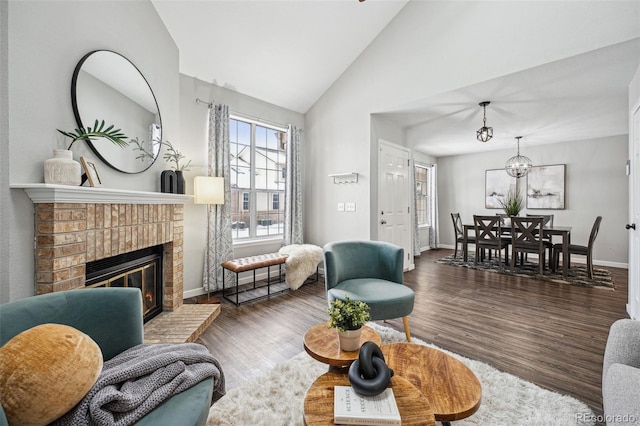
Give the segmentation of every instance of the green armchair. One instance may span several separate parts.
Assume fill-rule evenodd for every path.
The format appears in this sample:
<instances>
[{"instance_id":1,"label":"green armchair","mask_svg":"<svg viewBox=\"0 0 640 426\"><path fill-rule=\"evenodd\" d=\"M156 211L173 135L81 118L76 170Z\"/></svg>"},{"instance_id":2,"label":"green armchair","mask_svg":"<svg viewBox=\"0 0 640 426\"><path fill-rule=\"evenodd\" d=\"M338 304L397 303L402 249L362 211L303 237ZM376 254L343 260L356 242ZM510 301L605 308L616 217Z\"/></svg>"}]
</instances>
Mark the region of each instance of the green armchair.
<instances>
[{"instance_id":1,"label":"green armchair","mask_svg":"<svg viewBox=\"0 0 640 426\"><path fill-rule=\"evenodd\" d=\"M99 346L106 361L129 348L143 343L144 335L142 313L142 301L139 288L97 288L96 289L64 291L31 297L0 306L0 347L21 332L41 324L50 323L58 323L73 327L90 336ZM214 386L214 378L209 378L167 400L135 424L138 425L205 425L211 403ZM4 411L0 406L0 426L8 425Z\"/></svg>"},{"instance_id":2,"label":"green armchair","mask_svg":"<svg viewBox=\"0 0 640 426\"><path fill-rule=\"evenodd\" d=\"M415 295L413 291L403 283L404 250L397 246L385 242L375 241L340 241L326 244L323 249L324 255L325 283L329 303L337 299L344 300L346 296L353 300L359 300L369 304L371 320L382 320L398 318L402 317L407 341L411 341L408 316L413 310Z\"/></svg>"}]
</instances>

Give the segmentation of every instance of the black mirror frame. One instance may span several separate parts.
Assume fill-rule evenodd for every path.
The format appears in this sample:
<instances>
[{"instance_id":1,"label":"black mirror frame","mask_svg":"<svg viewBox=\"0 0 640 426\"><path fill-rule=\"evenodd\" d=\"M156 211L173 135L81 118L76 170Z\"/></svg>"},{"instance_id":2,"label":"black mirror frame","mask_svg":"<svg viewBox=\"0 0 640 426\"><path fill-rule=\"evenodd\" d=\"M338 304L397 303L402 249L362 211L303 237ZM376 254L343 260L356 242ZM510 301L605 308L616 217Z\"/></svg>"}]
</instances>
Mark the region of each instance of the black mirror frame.
<instances>
[{"instance_id":1,"label":"black mirror frame","mask_svg":"<svg viewBox=\"0 0 640 426\"><path fill-rule=\"evenodd\" d=\"M117 52L106 49L98 49L90 52L83 56L75 67L72 77L71 88L71 98L73 111L76 122L79 127L83 127L85 126L82 122L77 102L77 93L76 88L78 76L85 61L94 54L100 52L109 52L118 55L127 61L140 75L147 85L152 96L158 112L158 116L160 123L160 140L162 140L162 118L155 94L146 78L138 68L125 56ZM145 168L139 171L125 171L120 169L112 164L107 160L103 156L90 139L86 141L91 150L107 165L113 169L123 173L132 174L136 174L141 173L147 170L154 165L160 155L160 151L150 164ZM92 125L94 123L88 123L88 125ZM117 123L111 123L115 125Z\"/></svg>"}]
</instances>

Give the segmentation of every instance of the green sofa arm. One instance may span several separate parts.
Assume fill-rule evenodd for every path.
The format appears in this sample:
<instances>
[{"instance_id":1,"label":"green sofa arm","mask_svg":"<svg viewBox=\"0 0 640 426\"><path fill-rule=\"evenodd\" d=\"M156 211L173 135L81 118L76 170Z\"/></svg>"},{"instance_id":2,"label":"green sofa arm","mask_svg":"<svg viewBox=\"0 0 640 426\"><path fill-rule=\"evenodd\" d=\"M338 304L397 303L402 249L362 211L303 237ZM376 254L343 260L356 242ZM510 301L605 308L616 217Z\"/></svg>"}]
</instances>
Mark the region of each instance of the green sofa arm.
<instances>
[{"instance_id":1,"label":"green sofa arm","mask_svg":"<svg viewBox=\"0 0 640 426\"><path fill-rule=\"evenodd\" d=\"M21 332L44 323L58 323L71 326L89 335L100 346L105 361L129 348L144 343L142 300L140 290L135 288L94 288L59 292L31 297L0 306L0 346ZM141 426L205 425L212 399L214 379L209 378L166 401L135 424ZM0 426L9 426L4 412L0 406Z\"/></svg>"}]
</instances>

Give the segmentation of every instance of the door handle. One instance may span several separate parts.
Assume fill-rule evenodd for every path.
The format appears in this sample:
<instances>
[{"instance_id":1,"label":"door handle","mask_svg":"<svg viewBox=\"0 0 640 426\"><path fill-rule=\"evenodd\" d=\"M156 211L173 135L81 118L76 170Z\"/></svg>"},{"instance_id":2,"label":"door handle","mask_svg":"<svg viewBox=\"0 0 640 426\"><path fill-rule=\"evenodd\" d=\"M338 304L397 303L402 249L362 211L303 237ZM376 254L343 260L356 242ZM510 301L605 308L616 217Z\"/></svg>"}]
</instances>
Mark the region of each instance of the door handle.
<instances>
[{"instance_id":1,"label":"door handle","mask_svg":"<svg viewBox=\"0 0 640 426\"><path fill-rule=\"evenodd\" d=\"M636 227L635 223L631 223L633 224L628 224L624 227L628 230L631 229L636 229Z\"/></svg>"},{"instance_id":2,"label":"door handle","mask_svg":"<svg viewBox=\"0 0 640 426\"><path fill-rule=\"evenodd\" d=\"M387 221L383 220L380 221L380 222L382 225L387 224Z\"/></svg>"}]
</instances>

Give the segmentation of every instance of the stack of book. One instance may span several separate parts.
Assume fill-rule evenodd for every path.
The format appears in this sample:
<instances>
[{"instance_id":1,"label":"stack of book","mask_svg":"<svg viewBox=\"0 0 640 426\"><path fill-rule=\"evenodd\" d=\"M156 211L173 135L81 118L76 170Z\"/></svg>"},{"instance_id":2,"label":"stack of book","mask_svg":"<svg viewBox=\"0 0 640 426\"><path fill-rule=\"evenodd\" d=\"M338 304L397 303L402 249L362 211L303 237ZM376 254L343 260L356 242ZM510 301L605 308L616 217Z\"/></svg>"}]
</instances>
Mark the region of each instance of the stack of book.
<instances>
[{"instance_id":1,"label":"stack of book","mask_svg":"<svg viewBox=\"0 0 640 426\"><path fill-rule=\"evenodd\" d=\"M375 426L386 425L401 425L401 418L392 389L388 388L380 394L375 396L363 396L358 394L349 386L334 386L334 424L369 425Z\"/></svg>"}]
</instances>

